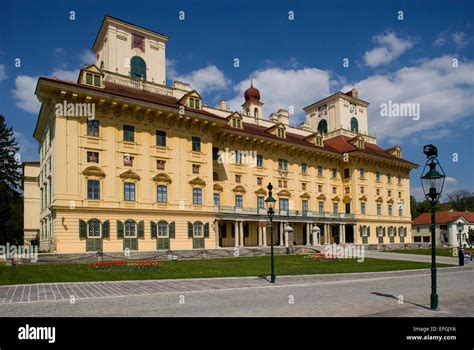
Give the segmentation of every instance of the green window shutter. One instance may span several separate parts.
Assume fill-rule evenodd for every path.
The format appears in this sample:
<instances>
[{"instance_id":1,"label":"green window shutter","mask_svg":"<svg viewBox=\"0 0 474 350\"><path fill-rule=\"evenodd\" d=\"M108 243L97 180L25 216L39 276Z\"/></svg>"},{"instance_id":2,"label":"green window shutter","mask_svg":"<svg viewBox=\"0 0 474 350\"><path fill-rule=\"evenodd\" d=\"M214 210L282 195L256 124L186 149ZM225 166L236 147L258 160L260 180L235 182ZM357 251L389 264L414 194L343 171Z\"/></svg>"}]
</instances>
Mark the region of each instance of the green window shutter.
<instances>
[{"instance_id":1,"label":"green window shutter","mask_svg":"<svg viewBox=\"0 0 474 350\"><path fill-rule=\"evenodd\" d=\"M169 237L170 239L174 239L175 237L175 222L171 222L169 226Z\"/></svg>"},{"instance_id":2,"label":"green window shutter","mask_svg":"<svg viewBox=\"0 0 474 350\"><path fill-rule=\"evenodd\" d=\"M137 236L140 239L144 239L144 222L143 220L138 223Z\"/></svg>"},{"instance_id":3,"label":"green window shutter","mask_svg":"<svg viewBox=\"0 0 474 350\"><path fill-rule=\"evenodd\" d=\"M193 236L193 224L190 222L188 222L188 238L192 238Z\"/></svg>"},{"instance_id":4,"label":"green window shutter","mask_svg":"<svg viewBox=\"0 0 474 350\"><path fill-rule=\"evenodd\" d=\"M102 237L105 239L110 239L110 222L111 221L107 220L102 223Z\"/></svg>"},{"instance_id":5,"label":"green window shutter","mask_svg":"<svg viewBox=\"0 0 474 350\"><path fill-rule=\"evenodd\" d=\"M385 238L386 234L386 227L383 227L383 235Z\"/></svg>"},{"instance_id":6,"label":"green window shutter","mask_svg":"<svg viewBox=\"0 0 474 350\"><path fill-rule=\"evenodd\" d=\"M367 237L370 237L370 225L367 229Z\"/></svg>"},{"instance_id":7,"label":"green window shutter","mask_svg":"<svg viewBox=\"0 0 474 350\"><path fill-rule=\"evenodd\" d=\"M151 221L150 224L151 237L152 239L156 239L157 237L157 224L155 222Z\"/></svg>"},{"instance_id":8,"label":"green window shutter","mask_svg":"<svg viewBox=\"0 0 474 350\"><path fill-rule=\"evenodd\" d=\"M204 226L204 236L205 238L209 238L209 223L206 223Z\"/></svg>"},{"instance_id":9,"label":"green window shutter","mask_svg":"<svg viewBox=\"0 0 474 350\"><path fill-rule=\"evenodd\" d=\"M117 239L123 239L124 237L124 227L122 222L118 220L117 221Z\"/></svg>"},{"instance_id":10,"label":"green window shutter","mask_svg":"<svg viewBox=\"0 0 474 350\"><path fill-rule=\"evenodd\" d=\"M85 221L80 219L79 222L79 233L80 239L87 239L87 226Z\"/></svg>"}]
</instances>

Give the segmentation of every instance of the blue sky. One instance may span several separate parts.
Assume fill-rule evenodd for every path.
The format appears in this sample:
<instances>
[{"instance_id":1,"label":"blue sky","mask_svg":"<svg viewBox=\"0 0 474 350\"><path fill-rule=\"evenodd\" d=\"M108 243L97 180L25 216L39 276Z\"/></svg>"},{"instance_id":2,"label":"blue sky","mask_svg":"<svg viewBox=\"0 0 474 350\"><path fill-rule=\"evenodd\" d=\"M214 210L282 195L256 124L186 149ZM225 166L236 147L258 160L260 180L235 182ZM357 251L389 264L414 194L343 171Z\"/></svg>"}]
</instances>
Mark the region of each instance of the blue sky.
<instances>
[{"instance_id":1,"label":"blue sky","mask_svg":"<svg viewBox=\"0 0 474 350\"><path fill-rule=\"evenodd\" d=\"M369 132L378 136L378 144L385 148L400 143L404 157L422 166L412 173L412 193L420 200L421 193L419 178L425 159L421 149L424 144L433 143L439 148L441 162L447 174L446 191L464 188L474 190L474 56L474 2L468 1L423 1L210 1L70 1L17 1L4 4L0 16L0 110L14 130L21 146L22 160L37 160L37 145L32 136L37 116L38 103L32 95L37 76L53 76L74 80L78 69L91 58L90 50L104 15L114 16L170 36L167 47L168 79L189 80L209 105L215 105L220 98L228 99L231 106L236 107L242 102L242 93L252 77L261 93L265 116L281 108L295 107L291 122L297 125L303 118L302 107L337 91L356 86L362 99L369 101ZM419 103L421 119L380 117L380 104L390 101L401 103ZM21 58L21 67L15 67L15 58ZM70 11L75 11L75 21L69 19ZM185 20L179 20L179 11L184 11ZM349 59L349 67L342 66L344 58ZM403 20L398 20L398 11L403 11ZM295 19L289 20L289 11L293 11ZM458 66L453 68L453 59L458 59ZM233 67L236 57L240 67Z\"/></svg>"}]
</instances>

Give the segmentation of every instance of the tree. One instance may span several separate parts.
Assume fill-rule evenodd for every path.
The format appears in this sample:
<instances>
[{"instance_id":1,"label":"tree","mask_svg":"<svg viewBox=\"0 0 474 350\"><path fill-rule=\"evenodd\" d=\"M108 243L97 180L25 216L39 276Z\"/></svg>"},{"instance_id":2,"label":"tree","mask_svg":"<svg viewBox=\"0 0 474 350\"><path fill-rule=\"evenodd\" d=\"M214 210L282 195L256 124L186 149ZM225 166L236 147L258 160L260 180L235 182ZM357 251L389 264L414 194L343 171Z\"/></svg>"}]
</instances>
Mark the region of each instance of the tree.
<instances>
[{"instance_id":1,"label":"tree","mask_svg":"<svg viewBox=\"0 0 474 350\"><path fill-rule=\"evenodd\" d=\"M21 179L19 156L19 148L15 140L12 128L7 126L3 115L0 115L0 244L5 245L8 241L12 244L22 244L23 230L23 199L20 191Z\"/></svg>"},{"instance_id":2,"label":"tree","mask_svg":"<svg viewBox=\"0 0 474 350\"><path fill-rule=\"evenodd\" d=\"M456 190L452 192L447 195L449 203L453 210L458 211L468 211L473 209L474 193L467 190L462 189L460 190Z\"/></svg>"}]
</instances>

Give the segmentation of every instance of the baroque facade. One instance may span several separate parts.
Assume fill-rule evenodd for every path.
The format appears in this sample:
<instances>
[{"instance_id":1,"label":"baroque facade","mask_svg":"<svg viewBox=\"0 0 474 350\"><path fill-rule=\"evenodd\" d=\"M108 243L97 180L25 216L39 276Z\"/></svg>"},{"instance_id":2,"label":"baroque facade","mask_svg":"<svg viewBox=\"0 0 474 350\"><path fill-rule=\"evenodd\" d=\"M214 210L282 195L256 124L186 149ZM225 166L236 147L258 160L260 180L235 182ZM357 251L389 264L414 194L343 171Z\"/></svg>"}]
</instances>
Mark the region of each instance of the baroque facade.
<instances>
[{"instance_id":1,"label":"baroque facade","mask_svg":"<svg viewBox=\"0 0 474 350\"><path fill-rule=\"evenodd\" d=\"M42 103L34 135L40 146L40 163L25 163L25 228L29 240L37 229L41 250L60 253L77 253L91 251L118 252L126 249L144 251L253 246L270 245L268 222L264 201L268 195L267 183L274 184L273 195L277 200L273 226L274 242L278 245L318 245L332 243L380 244L412 242L411 229L409 172L418 166L402 158L400 146L384 149L377 145L375 136L368 134L367 110L369 103L359 98L357 90L336 93L304 108L307 117L300 127L290 126L290 112L281 109L265 117L263 99L253 83L245 92L241 111L231 111L223 100L215 107L206 106L198 92L185 82L174 81L170 86L166 85L165 51L168 36L107 16L102 24L93 46L96 63L81 70L77 82L42 77L38 79L36 94ZM292 225L293 235L285 235L285 225Z\"/></svg>"}]
</instances>

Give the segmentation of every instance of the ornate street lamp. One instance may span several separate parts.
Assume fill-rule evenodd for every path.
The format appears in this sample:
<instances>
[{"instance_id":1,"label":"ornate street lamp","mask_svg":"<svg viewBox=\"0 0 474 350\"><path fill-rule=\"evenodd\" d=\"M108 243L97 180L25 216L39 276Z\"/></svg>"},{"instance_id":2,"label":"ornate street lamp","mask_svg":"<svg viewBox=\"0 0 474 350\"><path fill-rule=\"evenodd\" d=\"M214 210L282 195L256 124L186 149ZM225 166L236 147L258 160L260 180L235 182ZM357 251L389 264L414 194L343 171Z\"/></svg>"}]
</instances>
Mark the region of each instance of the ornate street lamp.
<instances>
[{"instance_id":1,"label":"ornate street lamp","mask_svg":"<svg viewBox=\"0 0 474 350\"><path fill-rule=\"evenodd\" d=\"M431 204L431 240L432 248L431 253L432 257L431 278L431 287L430 306L432 310L438 309L437 279L436 258L436 246L435 223L435 205L441 195L443 189L445 178L445 174L437 158L438 154L438 149L432 144L424 146L423 151L428 159L423 171L421 178L421 181L425 197Z\"/></svg>"},{"instance_id":2,"label":"ornate street lamp","mask_svg":"<svg viewBox=\"0 0 474 350\"><path fill-rule=\"evenodd\" d=\"M464 226L462 222L460 220L457 225L459 241L459 245L458 249L459 249L458 253L459 259L459 266L464 266L464 254L462 238L463 236L463 230Z\"/></svg>"},{"instance_id":3,"label":"ornate street lamp","mask_svg":"<svg viewBox=\"0 0 474 350\"><path fill-rule=\"evenodd\" d=\"M268 196L265 202L267 209L267 214L269 218L270 226L270 234L271 256L271 283L275 283L276 276L275 275L274 259L273 234L273 227L272 222L274 214L274 206L276 202L276 200L272 195L272 191L273 187L271 183L269 183L267 187L269 191L269 192Z\"/></svg>"}]
</instances>

